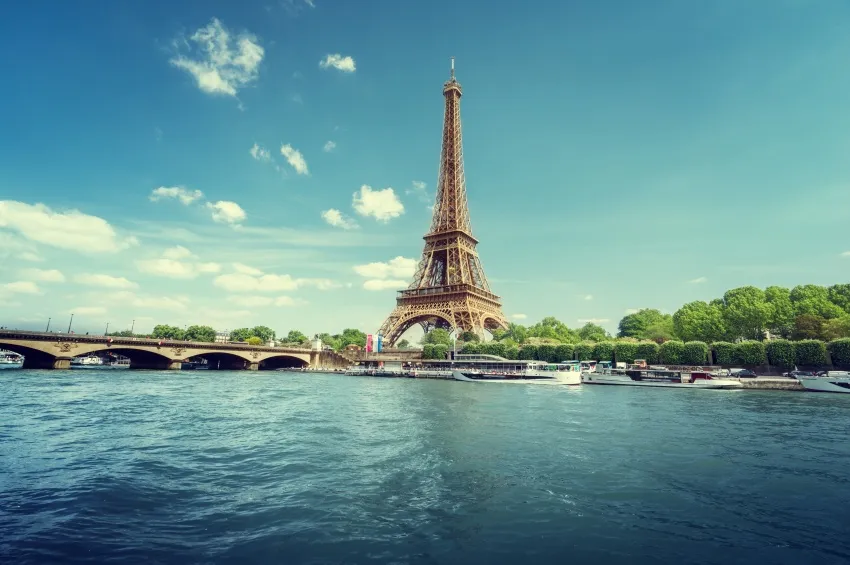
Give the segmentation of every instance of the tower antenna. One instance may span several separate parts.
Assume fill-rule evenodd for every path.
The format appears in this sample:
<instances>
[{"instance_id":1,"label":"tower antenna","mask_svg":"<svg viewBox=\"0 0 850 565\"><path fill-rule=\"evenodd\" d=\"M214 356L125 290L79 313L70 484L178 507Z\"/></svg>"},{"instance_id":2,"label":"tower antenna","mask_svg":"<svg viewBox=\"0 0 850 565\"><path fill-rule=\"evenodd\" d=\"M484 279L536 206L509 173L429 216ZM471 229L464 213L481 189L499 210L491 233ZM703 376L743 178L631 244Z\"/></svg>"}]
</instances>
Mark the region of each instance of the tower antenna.
<instances>
[{"instance_id":1,"label":"tower antenna","mask_svg":"<svg viewBox=\"0 0 850 565\"><path fill-rule=\"evenodd\" d=\"M451 58L451 78L454 79L455 77L455 58L453 55Z\"/></svg>"}]
</instances>

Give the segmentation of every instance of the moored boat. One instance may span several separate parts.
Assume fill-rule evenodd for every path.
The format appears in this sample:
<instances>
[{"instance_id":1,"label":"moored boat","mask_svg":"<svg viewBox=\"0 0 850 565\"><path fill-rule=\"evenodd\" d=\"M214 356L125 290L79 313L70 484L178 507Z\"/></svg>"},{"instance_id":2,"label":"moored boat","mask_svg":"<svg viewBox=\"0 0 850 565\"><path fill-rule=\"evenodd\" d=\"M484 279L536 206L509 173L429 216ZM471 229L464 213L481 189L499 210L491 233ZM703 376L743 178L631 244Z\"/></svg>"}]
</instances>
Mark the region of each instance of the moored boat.
<instances>
[{"instance_id":1,"label":"moored boat","mask_svg":"<svg viewBox=\"0 0 850 565\"><path fill-rule=\"evenodd\" d=\"M94 354L90 354L86 356L76 357L71 360L71 367L77 368L96 367L104 366L104 362L102 358Z\"/></svg>"},{"instance_id":2,"label":"moored boat","mask_svg":"<svg viewBox=\"0 0 850 565\"><path fill-rule=\"evenodd\" d=\"M670 370L659 367L633 367L626 368L616 368L606 367L594 372L588 372L582 373L582 382L588 384L677 388L706 389L741 389L742 385L739 380L719 377L703 370Z\"/></svg>"},{"instance_id":3,"label":"moored boat","mask_svg":"<svg viewBox=\"0 0 850 565\"><path fill-rule=\"evenodd\" d=\"M480 369L473 367L460 368L452 370L452 377L456 380L468 382L481 382L511 384L575 385L581 385L580 362L549 363L534 361L527 361L512 370L486 369Z\"/></svg>"},{"instance_id":4,"label":"moored boat","mask_svg":"<svg viewBox=\"0 0 850 565\"><path fill-rule=\"evenodd\" d=\"M845 393L850 393L850 378L846 377L831 377L828 372L827 376L815 377L798 377L798 380L807 391L818 392Z\"/></svg>"}]
</instances>

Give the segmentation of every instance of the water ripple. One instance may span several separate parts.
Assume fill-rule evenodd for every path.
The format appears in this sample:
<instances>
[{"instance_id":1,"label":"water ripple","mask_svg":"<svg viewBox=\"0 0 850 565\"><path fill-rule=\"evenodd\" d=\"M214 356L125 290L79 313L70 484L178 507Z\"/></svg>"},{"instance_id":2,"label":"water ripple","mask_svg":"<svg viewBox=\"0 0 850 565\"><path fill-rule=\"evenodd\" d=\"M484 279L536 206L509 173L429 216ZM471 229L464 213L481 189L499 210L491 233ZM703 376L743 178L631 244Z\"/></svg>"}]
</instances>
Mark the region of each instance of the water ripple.
<instances>
[{"instance_id":1,"label":"water ripple","mask_svg":"<svg viewBox=\"0 0 850 565\"><path fill-rule=\"evenodd\" d=\"M252 563L552 563L844 563L850 560L850 545L843 525L850 523L848 421L850 398L826 395L745 392L653 390L603 387L568 389L474 385L450 382L355 378L334 375L67 371L43 372L1 371L0 384L0 563L80 563L245 564Z\"/></svg>"}]
</instances>

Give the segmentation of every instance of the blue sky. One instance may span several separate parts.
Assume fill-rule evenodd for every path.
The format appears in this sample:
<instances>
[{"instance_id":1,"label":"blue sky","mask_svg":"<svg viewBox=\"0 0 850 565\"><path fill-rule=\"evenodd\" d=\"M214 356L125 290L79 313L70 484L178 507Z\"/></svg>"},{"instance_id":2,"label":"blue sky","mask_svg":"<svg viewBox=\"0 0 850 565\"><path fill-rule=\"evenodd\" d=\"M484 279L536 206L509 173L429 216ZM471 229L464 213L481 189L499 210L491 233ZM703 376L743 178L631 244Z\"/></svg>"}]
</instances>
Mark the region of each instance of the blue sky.
<instances>
[{"instance_id":1,"label":"blue sky","mask_svg":"<svg viewBox=\"0 0 850 565\"><path fill-rule=\"evenodd\" d=\"M628 310L650 306L671 312L689 300L714 298L732 286L847 282L850 271L850 196L849 3L842 1L769 0L694 2L669 0L536 3L532 10L511 2L424 2L287 0L255 2L209 1L81 4L41 1L11 5L0 26L3 84L0 100L0 325L39 329L50 316L61 327L74 310L77 332L158 324L209 324L221 329L260 324L310 333L355 327L374 332L394 305L394 287L409 278L429 223L439 157L443 103L441 91L453 55L464 91L462 106L466 173L473 227L486 273L509 318L529 323L551 314L574 326L595 319L611 330Z\"/></svg>"}]
</instances>

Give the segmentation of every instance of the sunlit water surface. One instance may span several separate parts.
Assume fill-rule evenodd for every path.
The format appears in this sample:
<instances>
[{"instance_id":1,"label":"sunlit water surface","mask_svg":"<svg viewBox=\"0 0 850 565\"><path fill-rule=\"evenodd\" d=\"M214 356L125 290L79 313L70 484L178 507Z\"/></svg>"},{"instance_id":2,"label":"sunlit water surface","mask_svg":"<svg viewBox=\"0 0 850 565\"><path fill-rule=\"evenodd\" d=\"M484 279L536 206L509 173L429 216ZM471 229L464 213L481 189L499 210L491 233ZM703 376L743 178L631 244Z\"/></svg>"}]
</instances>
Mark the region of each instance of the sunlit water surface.
<instances>
[{"instance_id":1,"label":"sunlit water surface","mask_svg":"<svg viewBox=\"0 0 850 565\"><path fill-rule=\"evenodd\" d=\"M850 558L850 444L850 398L840 395L775 392L651 390L625 387L560 388L286 373L85 371L0 371L0 563L240 563L535 563L723 563L846 563Z\"/></svg>"}]
</instances>

